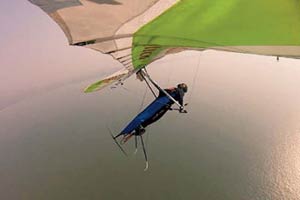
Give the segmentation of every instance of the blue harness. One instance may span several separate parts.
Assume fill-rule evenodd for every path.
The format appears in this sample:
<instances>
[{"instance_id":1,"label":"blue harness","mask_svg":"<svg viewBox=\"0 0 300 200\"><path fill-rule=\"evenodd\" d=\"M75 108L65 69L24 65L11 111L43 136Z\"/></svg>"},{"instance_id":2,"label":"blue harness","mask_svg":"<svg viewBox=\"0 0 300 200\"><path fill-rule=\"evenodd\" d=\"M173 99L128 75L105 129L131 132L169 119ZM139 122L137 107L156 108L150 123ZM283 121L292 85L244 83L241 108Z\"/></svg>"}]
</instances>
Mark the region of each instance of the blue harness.
<instances>
[{"instance_id":1,"label":"blue harness","mask_svg":"<svg viewBox=\"0 0 300 200\"><path fill-rule=\"evenodd\" d=\"M142 124L144 122L152 118L165 107L168 105L170 105L173 103L171 99L166 96L160 96L162 97L158 97L148 106L131 121L120 133L124 135L132 133L135 129L139 128ZM176 95L172 93L171 96L175 96Z\"/></svg>"}]
</instances>

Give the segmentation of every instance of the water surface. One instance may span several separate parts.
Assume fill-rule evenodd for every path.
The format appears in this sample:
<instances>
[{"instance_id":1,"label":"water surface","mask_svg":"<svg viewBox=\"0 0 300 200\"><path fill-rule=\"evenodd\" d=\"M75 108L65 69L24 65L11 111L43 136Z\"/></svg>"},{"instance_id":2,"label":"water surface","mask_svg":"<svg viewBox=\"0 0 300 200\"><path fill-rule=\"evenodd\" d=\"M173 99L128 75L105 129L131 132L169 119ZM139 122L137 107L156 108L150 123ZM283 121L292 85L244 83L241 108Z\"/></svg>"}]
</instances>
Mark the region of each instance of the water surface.
<instances>
[{"instance_id":1,"label":"water surface","mask_svg":"<svg viewBox=\"0 0 300 200\"><path fill-rule=\"evenodd\" d=\"M187 82L190 87L186 99L189 103L188 109L189 113L180 115L176 112L170 112L158 122L147 129L147 147L151 166L147 172L143 172L144 164L141 148L136 156L124 157L116 147L108 134L107 126L117 133L144 107L152 100L151 93L147 92L144 105L142 104L145 86L133 77L125 83L126 89L118 88L113 90L107 89L100 93L89 95L81 93L81 89L93 80L69 84L39 95L35 95L0 111L0 199L45 200L120 199L211 199L276 199L284 199L295 200L300 198L300 122L300 63L286 58L278 62L273 58L226 53L207 52L201 53L190 52L170 56L149 67L150 74L165 87L172 86L180 82ZM125 148L130 152L134 151L132 141Z\"/></svg>"}]
</instances>

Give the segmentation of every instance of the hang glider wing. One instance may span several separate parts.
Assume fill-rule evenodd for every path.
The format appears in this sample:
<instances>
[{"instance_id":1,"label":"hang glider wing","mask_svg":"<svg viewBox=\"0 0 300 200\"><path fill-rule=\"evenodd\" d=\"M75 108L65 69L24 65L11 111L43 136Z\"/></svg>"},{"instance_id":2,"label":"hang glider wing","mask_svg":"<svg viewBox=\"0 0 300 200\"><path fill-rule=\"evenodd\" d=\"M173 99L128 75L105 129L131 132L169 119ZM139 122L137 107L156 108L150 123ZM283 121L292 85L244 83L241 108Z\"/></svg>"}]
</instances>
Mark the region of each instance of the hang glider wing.
<instances>
[{"instance_id":1,"label":"hang glider wing","mask_svg":"<svg viewBox=\"0 0 300 200\"><path fill-rule=\"evenodd\" d=\"M64 32L70 45L81 46L89 48L110 55L124 66L123 73L128 72L127 75L119 76L117 77L123 78L133 74L136 71L132 61L132 39L134 33L141 27L158 16L168 8L175 4L177 0L91 0L28 0L32 3L39 7L51 17L60 27ZM97 84L94 84L84 92L93 92L103 87L98 87ZM113 74L98 82L113 83L112 78ZM96 89L91 89L94 85ZM111 81L104 81L108 79Z\"/></svg>"},{"instance_id":2,"label":"hang glider wing","mask_svg":"<svg viewBox=\"0 0 300 200\"><path fill-rule=\"evenodd\" d=\"M203 50L210 49L243 53L285 57L300 58L300 2L296 0L253 0L249 1L241 0L28 0L38 6L57 22L65 34L71 45L82 46L110 55L121 63L128 72L122 78L127 77L155 60L168 54L188 50ZM101 88L96 84L94 89L86 89L87 93ZM107 83L117 78L109 76Z\"/></svg>"},{"instance_id":3,"label":"hang glider wing","mask_svg":"<svg viewBox=\"0 0 300 200\"><path fill-rule=\"evenodd\" d=\"M300 58L300 2L293 0L253 0L249 1L241 0L182 0L167 10L161 15L145 25L134 34L133 41L133 63L135 67L145 66L154 60L162 57L167 54L188 49L202 50L209 49L254 54L275 56L296 58Z\"/></svg>"}]
</instances>

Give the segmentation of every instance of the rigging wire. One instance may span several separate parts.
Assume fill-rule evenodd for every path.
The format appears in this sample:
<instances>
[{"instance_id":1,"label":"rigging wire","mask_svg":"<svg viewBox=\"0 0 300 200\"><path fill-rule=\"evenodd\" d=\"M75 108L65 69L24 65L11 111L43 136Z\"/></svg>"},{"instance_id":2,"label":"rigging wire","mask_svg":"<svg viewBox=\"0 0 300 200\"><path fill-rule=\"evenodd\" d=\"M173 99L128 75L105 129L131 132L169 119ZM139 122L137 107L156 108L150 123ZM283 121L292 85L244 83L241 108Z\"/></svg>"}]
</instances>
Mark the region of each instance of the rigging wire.
<instances>
[{"instance_id":1,"label":"rigging wire","mask_svg":"<svg viewBox=\"0 0 300 200\"><path fill-rule=\"evenodd\" d=\"M172 67L169 67L169 71L168 76L167 85L169 86L171 78L172 74L173 76L173 71L172 69L171 71Z\"/></svg>"},{"instance_id":2,"label":"rigging wire","mask_svg":"<svg viewBox=\"0 0 300 200\"><path fill-rule=\"evenodd\" d=\"M147 91L147 88L145 88L145 92L144 92L141 104L139 110L140 113L144 105L147 93L148 89Z\"/></svg>"},{"instance_id":3,"label":"rigging wire","mask_svg":"<svg viewBox=\"0 0 300 200\"><path fill-rule=\"evenodd\" d=\"M144 78L145 81L147 85L156 99L157 96L150 85L148 81Z\"/></svg>"},{"instance_id":4,"label":"rigging wire","mask_svg":"<svg viewBox=\"0 0 300 200\"><path fill-rule=\"evenodd\" d=\"M145 77L144 74L142 74L142 76L145 81L147 85L151 91L155 98L157 98L157 96L150 85L148 81ZM144 71L149 78L149 75L145 67L144 70ZM143 72L142 70L141 73L144 73Z\"/></svg>"},{"instance_id":5,"label":"rigging wire","mask_svg":"<svg viewBox=\"0 0 300 200\"><path fill-rule=\"evenodd\" d=\"M195 73L194 74L193 80L191 88L191 91L187 99L189 103L190 103L194 90L195 84L197 80L199 69L201 62L201 54L202 56L201 52L198 58L198 61Z\"/></svg>"}]
</instances>

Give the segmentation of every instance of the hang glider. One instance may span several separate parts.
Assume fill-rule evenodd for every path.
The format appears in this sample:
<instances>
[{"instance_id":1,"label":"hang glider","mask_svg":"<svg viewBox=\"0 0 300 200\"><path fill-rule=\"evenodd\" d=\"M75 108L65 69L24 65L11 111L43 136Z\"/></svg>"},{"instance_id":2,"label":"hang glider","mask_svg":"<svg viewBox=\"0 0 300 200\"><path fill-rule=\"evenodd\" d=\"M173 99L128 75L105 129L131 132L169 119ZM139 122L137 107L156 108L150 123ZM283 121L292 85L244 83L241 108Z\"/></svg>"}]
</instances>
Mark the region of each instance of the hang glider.
<instances>
[{"instance_id":1,"label":"hang glider","mask_svg":"<svg viewBox=\"0 0 300 200\"><path fill-rule=\"evenodd\" d=\"M93 92L113 83L119 83L157 59L169 54L187 50L201 50L211 49L225 51L283 57L300 58L300 2L293 0L254 0L248 1L238 0L123 0L29 0L48 14L61 28L68 39L70 45L86 47L110 55L124 66L122 70L95 83L86 88L85 92Z\"/></svg>"},{"instance_id":2,"label":"hang glider","mask_svg":"<svg viewBox=\"0 0 300 200\"><path fill-rule=\"evenodd\" d=\"M134 74L139 72L152 62L169 54L180 52L186 50L197 50L201 51L209 49L243 53L281 57L300 58L300 0L169 0L28 0L44 11L58 24L65 34L70 45L86 47L110 55L124 66L121 70L87 87L84 92L94 92L112 84L122 84L124 80ZM157 84L148 77L152 84L159 90L163 91ZM143 147L146 160L147 160L145 149ZM168 99L173 101L169 95Z\"/></svg>"}]
</instances>

